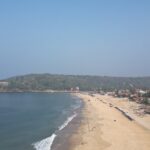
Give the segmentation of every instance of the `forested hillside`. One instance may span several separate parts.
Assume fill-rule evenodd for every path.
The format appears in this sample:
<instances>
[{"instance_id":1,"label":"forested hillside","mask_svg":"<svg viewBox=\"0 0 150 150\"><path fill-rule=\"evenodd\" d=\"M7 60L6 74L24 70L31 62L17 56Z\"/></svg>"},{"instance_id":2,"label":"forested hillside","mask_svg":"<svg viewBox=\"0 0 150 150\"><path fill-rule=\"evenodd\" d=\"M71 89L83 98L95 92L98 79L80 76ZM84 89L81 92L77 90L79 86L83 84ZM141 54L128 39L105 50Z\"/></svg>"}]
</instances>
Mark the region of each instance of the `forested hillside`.
<instances>
[{"instance_id":1,"label":"forested hillside","mask_svg":"<svg viewBox=\"0 0 150 150\"><path fill-rule=\"evenodd\" d=\"M80 89L81 90L98 90L100 89L105 90L122 89L139 88L146 89L150 89L150 77L138 77L134 78L124 77L116 77L96 76L88 76L68 75L62 75L42 74L30 74L28 75L18 76L10 78L5 80L6 81L9 83L7 87L6 86L6 90L10 90L10 91L18 89L23 91L38 90L44 90L48 89L57 90L69 90L70 88L78 86Z\"/></svg>"}]
</instances>

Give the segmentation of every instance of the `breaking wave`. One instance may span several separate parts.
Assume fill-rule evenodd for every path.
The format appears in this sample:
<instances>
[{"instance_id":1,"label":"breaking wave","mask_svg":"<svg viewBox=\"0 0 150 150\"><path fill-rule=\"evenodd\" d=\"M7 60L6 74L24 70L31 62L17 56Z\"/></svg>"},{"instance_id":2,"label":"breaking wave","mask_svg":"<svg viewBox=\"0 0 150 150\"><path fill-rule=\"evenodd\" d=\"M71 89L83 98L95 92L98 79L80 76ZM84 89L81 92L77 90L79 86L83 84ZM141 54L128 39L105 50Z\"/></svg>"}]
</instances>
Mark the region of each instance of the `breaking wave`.
<instances>
[{"instance_id":1,"label":"breaking wave","mask_svg":"<svg viewBox=\"0 0 150 150\"><path fill-rule=\"evenodd\" d=\"M71 116L69 117L68 118L59 128L58 127L59 131L65 128L69 123L70 122L75 118L77 114L76 113Z\"/></svg>"},{"instance_id":2,"label":"breaking wave","mask_svg":"<svg viewBox=\"0 0 150 150\"><path fill-rule=\"evenodd\" d=\"M53 142L57 135L56 135L54 132L51 136L46 138L42 140L32 144L35 149L38 150L51 150L51 149ZM59 131L65 128L69 123L70 122L75 118L77 114L75 112L72 116L68 117L66 121L59 127L58 128Z\"/></svg>"}]
</instances>

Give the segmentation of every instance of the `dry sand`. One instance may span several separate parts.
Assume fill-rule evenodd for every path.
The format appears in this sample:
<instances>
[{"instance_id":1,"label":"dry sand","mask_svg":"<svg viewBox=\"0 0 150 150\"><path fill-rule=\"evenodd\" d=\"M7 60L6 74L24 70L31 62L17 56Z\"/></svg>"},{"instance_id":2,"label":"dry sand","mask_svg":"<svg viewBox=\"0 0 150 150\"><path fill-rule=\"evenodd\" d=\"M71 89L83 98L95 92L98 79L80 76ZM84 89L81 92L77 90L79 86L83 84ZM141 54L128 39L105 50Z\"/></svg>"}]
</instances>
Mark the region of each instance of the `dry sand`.
<instances>
[{"instance_id":1,"label":"dry sand","mask_svg":"<svg viewBox=\"0 0 150 150\"><path fill-rule=\"evenodd\" d=\"M150 136L149 123L146 124L147 128L146 127L139 124L140 122L135 121L131 121L127 118L120 112L112 106L113 105L120 107L127 106L124 104L118 104L119 99L116 100L109 96L103 96L99 95L91 96L87 94L79 93L75 95L79 96L78 97L82 98L85 103L85 106L83 110L83 118L80 126L77 132L78 133L74 133L70 140L71 140L71 146L70 150L104 150L102 149L111 150L149 150L150 148ZM146 123L148 121L150 116L146 116L148 119L145 120ZM110 100L111 101L111 107L110 104ZM137 118L141 118L139 117L137 116ZM134 117L137 115L133 116ZM139 120L142 122L140 119Z\"/></svg>"}]
</instances>

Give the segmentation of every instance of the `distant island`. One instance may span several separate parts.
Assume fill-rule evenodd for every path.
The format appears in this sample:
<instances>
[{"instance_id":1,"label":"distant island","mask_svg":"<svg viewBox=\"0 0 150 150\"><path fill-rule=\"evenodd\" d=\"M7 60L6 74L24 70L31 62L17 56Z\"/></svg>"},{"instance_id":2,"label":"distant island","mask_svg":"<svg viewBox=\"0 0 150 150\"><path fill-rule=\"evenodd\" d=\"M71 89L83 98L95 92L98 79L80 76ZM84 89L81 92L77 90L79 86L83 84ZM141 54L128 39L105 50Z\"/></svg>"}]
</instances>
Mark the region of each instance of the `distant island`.
<instances>
[{"instance_id":1,"label":"distant island","mask_svg":"<svg viewBox=\"0 0 150 150\"><path fill-rule=\"evenodd\" d=\"M79 75L65 75L45 74L29 74L27 75L17 76L13 77L3 80L0 81L0 92L13 92L40 91L49 91L53 90L64 91L69 91L77 87L78 88L82 91L101 91L99 90L107 91L111 91L123 89L141 89L145 90L150 89L150 77L117 77L99 76Z\"/></svg>"}]
</instances>

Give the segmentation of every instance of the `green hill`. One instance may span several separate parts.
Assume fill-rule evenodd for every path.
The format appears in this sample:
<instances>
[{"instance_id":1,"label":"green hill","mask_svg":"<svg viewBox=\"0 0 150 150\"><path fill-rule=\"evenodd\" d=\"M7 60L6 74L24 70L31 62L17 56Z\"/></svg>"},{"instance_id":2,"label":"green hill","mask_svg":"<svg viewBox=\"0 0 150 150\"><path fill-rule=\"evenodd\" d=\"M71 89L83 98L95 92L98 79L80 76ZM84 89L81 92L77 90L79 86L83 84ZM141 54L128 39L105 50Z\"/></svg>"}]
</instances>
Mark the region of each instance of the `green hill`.
<instances>
[{"instance_id":1,"label":"green hill","mask_svg":"<svg viewBox=\"0 0 150 150\"><path fill-rule=\"evenodd\" d=\"M83 75L85 76L73 75L62 75L42 74L30 74L28 75L18 76L7 79L4 81L6 81L10 84L6 87L5 86L5 90L12 91L18 89L23 91L40 90L52 89L53 90L68 90L72 87L74 87L78 86L80 89L81 90L96 90L100 89L104 90L123 89L137 88L146 89L150 89L150 77L117 77L97 76L89 76Z\"/></svg>"}]
</instances>

